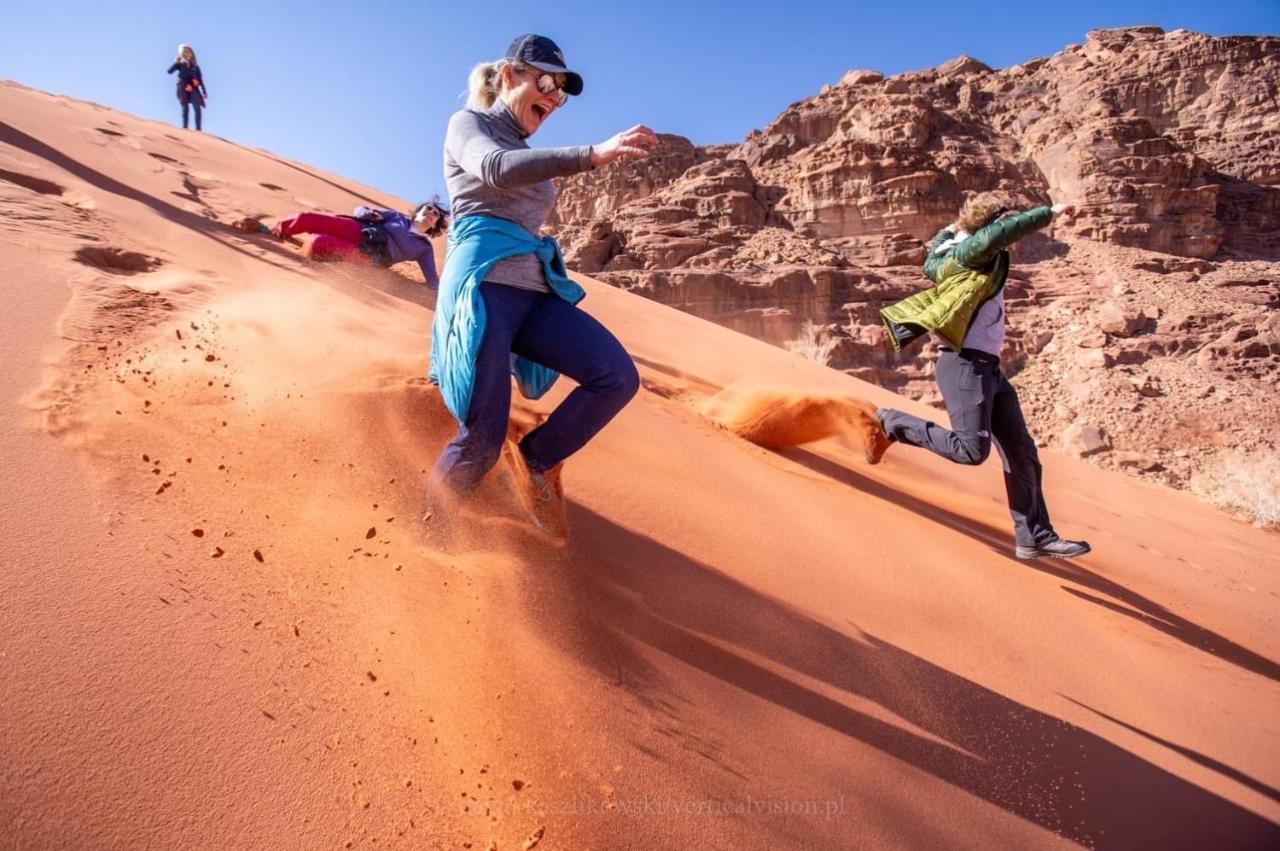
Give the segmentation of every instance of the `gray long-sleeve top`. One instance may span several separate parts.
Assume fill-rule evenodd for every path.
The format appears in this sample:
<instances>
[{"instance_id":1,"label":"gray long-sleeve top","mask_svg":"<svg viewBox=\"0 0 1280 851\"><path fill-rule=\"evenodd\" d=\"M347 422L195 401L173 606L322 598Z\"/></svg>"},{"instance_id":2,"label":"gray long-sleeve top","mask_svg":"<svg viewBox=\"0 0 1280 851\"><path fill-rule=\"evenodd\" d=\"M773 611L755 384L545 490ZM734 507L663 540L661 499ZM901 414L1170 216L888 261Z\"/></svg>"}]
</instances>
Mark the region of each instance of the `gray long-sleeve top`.
<instances>
[{"instance_id":1,"label":"gray long-sleeve top","mask_svg":"<svg viewBox=\"0 0 1280 851\"><path fill-rule=\"evenodd\" d=\"M524 131L500 97L489 109L481 111L468 109L458 111L450 118L444 148L444 172L453 220L476 214L495 216L515 222L536 237L557 198L551 178L571 175L590 169L590 146L538 149L529 149ZM532 253L504 259L493 266L485 280L528 290L550 292L539 260Z\"/></svg>"}]
</instances>

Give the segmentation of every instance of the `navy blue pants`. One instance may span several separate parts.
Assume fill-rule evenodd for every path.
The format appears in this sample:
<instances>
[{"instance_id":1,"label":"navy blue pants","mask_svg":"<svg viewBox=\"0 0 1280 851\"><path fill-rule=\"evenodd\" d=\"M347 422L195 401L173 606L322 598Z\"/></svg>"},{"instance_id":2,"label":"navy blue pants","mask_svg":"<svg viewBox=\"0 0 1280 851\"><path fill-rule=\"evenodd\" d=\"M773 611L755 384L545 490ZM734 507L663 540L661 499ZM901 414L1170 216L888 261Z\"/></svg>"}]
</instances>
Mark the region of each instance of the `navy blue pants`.
<instances>
[{"instance_id":1,"label":"navy blue pants","mask_svg":"<svg viewBox=\"0 0 1280 851\"><path fill-rule=\"evenodd\" d=\"M511 357L513 353L553 369L579 384L543 423L524 437L520 446L531 470L547 471L580 449L616 415L639 390L639 376L635 365L619 341L593 317L556 296L485 281L480 287L486 313L486 328L477 357L475 382L468 416L455 438L446 446L435 467L434 479L459 496L468 496L497 461L507 434L512 387Z\"/></svg>"},{"instance_id":2,"label":"navy blue pants","mask_svg":"<svg viewBox=\"0 0 1280 851\"><path fill-rule=\"evenodd\" d=\"M198 91L188 92L180 85L178 91L178 99L182 108L183 129L187 129L189 121L189 105L194 108L196 129L201 130L202 116L202 109L204 105L204 98Z\"/></svg>"}]
</instances>

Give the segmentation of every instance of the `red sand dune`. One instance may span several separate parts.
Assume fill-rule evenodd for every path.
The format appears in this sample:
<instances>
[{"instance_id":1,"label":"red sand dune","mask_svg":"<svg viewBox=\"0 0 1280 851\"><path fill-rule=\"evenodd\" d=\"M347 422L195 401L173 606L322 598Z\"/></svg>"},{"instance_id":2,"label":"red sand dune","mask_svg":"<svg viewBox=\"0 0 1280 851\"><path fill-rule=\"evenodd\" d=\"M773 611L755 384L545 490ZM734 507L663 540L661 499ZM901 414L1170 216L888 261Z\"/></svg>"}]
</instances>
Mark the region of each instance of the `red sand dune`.
<instances>
[{"instance_id":1,"label":"red sand dune","mask_svg":"<svg viewBox=\"0 0 1280 851\"><path fill-rule=\"evenodd\" d=\"M819 848L874 847L1274 847L1280 842L1279 535L1247 526L1181 495L1045 453L1046 479L1056 525L1093 542L1095 554L1077 563L1014 561L997 462L971 470L895 446L874 469L843 431L803 447L768 452L705 417L707 401L733 385L920 407L796 356L587 279L587 308L618 333L640 364L645 390L565 471L572 539L558 549L532 529L496 475L467 514L470 547L453 556L422 547L411 530L425 474L453 425L424 380L432 297L420 283L390 272L308 264L296 248L228 228L240 216L402 201L269 154L11 84L0 84L0 259L3 263L3 572L0 576L0 843L6 847ZM550 399L517 410L527 421L564 396L560 386Z\"/></svg>"}]
</instances>

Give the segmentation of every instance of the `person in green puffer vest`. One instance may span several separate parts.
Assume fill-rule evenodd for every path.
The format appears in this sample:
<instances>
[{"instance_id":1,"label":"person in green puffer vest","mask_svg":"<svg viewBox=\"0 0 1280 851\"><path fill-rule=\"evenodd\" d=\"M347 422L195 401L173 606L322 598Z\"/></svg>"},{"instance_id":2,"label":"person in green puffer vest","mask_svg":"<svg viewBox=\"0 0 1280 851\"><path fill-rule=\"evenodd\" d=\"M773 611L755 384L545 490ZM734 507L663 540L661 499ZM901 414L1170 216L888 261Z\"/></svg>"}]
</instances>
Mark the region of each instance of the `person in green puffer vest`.
<instances>
[{"instance_id":1,"label":"person in green puffer vest","mask_svg":"<svg viewBox=\"0 0 1280 851\"><path fill-rule=\"evenodd\" d=\"M982 193L966 201L956 222L938 233L924 263L924 274L935 285L883 309L881 315L896 351L931 332L943 343L935 375L948 412L951 429L892 408L875 412L883 433L874 437L867 451L868 460L875 464L893 441L924 447L958 464L977 465L987 460L993 441L1002 459L1007 497L1015 532L1015 555L1021 559L1079 557L1091 551L1088 542L1062 539L1051 525L1041 486L1042 470L1035 443L1026 426L1017 393L999 367L1006 322L1003 290L1010 266L1009 245L1075 210L1069 205L1040 206L1021 212L1011 212L1007 200L996 193Z\"/></svg>"}]
</instances>

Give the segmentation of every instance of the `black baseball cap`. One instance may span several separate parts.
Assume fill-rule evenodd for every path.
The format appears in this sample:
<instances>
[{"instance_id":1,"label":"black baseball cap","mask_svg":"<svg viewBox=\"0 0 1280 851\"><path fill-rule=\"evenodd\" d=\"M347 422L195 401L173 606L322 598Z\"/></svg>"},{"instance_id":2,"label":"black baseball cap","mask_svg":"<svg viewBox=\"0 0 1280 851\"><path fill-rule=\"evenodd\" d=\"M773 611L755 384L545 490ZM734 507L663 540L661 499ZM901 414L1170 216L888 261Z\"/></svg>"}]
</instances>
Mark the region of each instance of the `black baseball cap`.
<instances>
[{"instance_id":1,"label":"black baseball cap","mask_svg":"<svg viewBox=\"0 0 1280 851\"><path fill-rule=\"evenodd\" d=\"M566 77L564 91L570 95L577 96L583 91L583 78L578 74L567 69L563 53L553 40L544 36L533 34L528 34L517 37L506 51L505 58L519 61L550 73L563 73Z\"/></svg>"}]
</instances>

